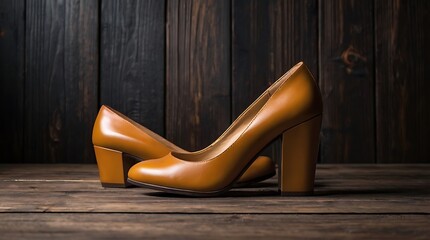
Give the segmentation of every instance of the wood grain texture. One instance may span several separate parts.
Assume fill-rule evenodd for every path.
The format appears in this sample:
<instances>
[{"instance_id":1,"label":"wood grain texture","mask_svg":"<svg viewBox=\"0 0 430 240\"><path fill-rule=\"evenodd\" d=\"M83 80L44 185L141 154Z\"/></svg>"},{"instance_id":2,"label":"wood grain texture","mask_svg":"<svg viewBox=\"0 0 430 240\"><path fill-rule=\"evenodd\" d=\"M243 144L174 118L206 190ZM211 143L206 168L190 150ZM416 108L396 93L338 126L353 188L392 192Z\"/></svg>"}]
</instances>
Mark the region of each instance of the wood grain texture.
<instances>
[{"instance_id":1,"label":"wood grain texture","mask_svg":"<svg viewBox=\"0 0 430 240\"><path fill-rule=\"evenodd\" d=\"M430 62L429 48L430 36L428 28L430 9L430 1L407 1L403 0L389 1L376 0L375 5L376 72L377 144L377 152L378 162L382 163L429 162L430 156L429 148L430 144L430 112L429 107L430 97L429 93L430 87L429 75L426 69Z\"/></svg>"},{"instance_id":2,"label":"wood grain texture","mask_svg":"<svg viewBox=\"0 0 430 240\"><path fill-rule=\"evenodd\" d=\"M373 13L373 0L359 1L348 0L346 1L320 1L320 67L320 86L323 98L324 108L321 147L321 161L325 163L375 163L375 151L374 74Z\"/></svg>"},{"instance_id":3,"label":"wood grain texture","mask_svg":"<svg viewBox=\"0 0 430 240\"><path fill-rule=\"evenodd\" d=\"M29 1L26 5L26 50L25 109L25 157L22 162L93 162L94 158L91 143L91 131L97 108L97 74L98 70L97 51L97 35L98 17L97 12L98 4L97 0L85 1Z\"/></svg>"},{"instance_id":4,"label":"wood grain texture","mask_svg":"<svg viewBox=\"0 0 430 240\"><path fill-rule=\"evenodd\" d=\"M417 239L426 239L430 233L428 226L430 222L430 217L426 215L342 215L338 214L328 215L284 215L268 214L260 215L238 214L202 214L194 215L172 214L99 214L84 213L76 214L66 214L62 213L48 214L38 213L34 214L20 214L2 213L0 217L0 231L5 239L21 239L25 238L38 239L140 239L144 238L171 239L319 239Z\"/></svg>"},{"instance_id":5,"label":"wood grain texture","mask_svg":"<svg viewBox=\"0 0 430 240\"><path fill-rule=\"evenodd\" d=\"M159 134L164 134L164 54L165 30L164 26L165 18L165 2L158 0L139 1L135 0L107 0L101 2L101 53L100 57L101 65L100 92L101 104L106 104L123 113L134 120Z\"/></svg>"},{"instance_id":6,"label":"wood grain texture","mask_svg":"<svg viewBox=\"0 0 430 240\"><path fill-rule=\"evenodd\" d=\"M177 214L301 214L409 214L430 214L430 191L428 187L430 184L429 165L317 165L315 196L305 197L280 197L275 177L267 181L244 188L236 188L221 196L213 198L201 198L183 197L142 188L117 189L107 188L102 188L98 179L98 173L95 165L57 165L0 165L0 212L7 212L24 213L31 212L56 213L60 212L67 213L128 213L157 214L164 213Z\"/></svg>"},{"instance_id":7,"label":"wood grain texture","mask_svg":"<svg viewBox=\"0 0 430 240\"><path fill-rule=\"evenodd\" d=\"M66 157L60 159L60 162L77 163L94 163L95 158L92 145L92 127L96 116L98 103L98 73L99 69L98 56L98 31L99 23L98 8L99 0L69 0L65 2L65 17L64 70L65 94L64 104L65 110L64 136L66 148Z\"/></svg>"},{"instance_id":8,"label":"wood grain texture","mask_svg":"<svg viewBox=\"0 0 430 240\"><path fill-rule=\"evenodd\" d=\"M135 120L188 150L196 150L206 146L216 139L243 110L276 79L297 62L303 60L319 82L324 97L324 114L320 158L322 163L429 163L430 112L428 108L430 84L425 68L430 62L429 46L430 34L426 25L430 9L429 1L411 0L324 1L320 0L286 1L280 0L90 0L20 0L12 1L0 0L0 107L3 113L0 119L0 158L3 163L27 162L68 163L95 162L91 143L91 128L100 103L110 105ZM280 159L280 144L275 142L262 153Z\"/></svg>"},{"instance_id":9,"label":"wood grain texture","mask_svg":"<svg viewBox=\"0 0 430 240\"><path fill-rule=\"evenodd\" d=\"M235 119L243 111L269 86L299 61L304 61L316 78L318 65L317 48L318 37L317 22L317 1L313 0L299 1L290 1L274 0L268 1L250 0L237 0L232 2L233 9L232 16L232 114ZM280 159L280 141L276 141L274 146L265 150L263 154L272 156L276 159Z\"/></svg>"},{"instance_id":10,"label":"wood grain texture","mask_svg":"<svg viewBox=\"0 0 430 240\"><path fill-rule=\"evenodd\" d=\"M23 148L24 100L24 48L25 44L24 40L25 24L24 18L25 10L25 4L24 0L10 1L4 0L0 0L0 108L3 113L0 118L0 130L1 134L0 143L0 158L2 163L6 163L19 162L23 156L22 152Z\"/></svg>"},{"instance_id":11,"label":"wood grain texture","mask_svg":"<svg viewBox=\"0 0 430 240\"><path fill-rule=\"evenodd\" d=\"M218 137L228 126L230 122L230 11L230 0L211 0L207 1L193 0L180 1L176 0L167 0L166 45L166 134L168 139L188 150L197 150L208 145Z\"/></svg>"}]
</instances>

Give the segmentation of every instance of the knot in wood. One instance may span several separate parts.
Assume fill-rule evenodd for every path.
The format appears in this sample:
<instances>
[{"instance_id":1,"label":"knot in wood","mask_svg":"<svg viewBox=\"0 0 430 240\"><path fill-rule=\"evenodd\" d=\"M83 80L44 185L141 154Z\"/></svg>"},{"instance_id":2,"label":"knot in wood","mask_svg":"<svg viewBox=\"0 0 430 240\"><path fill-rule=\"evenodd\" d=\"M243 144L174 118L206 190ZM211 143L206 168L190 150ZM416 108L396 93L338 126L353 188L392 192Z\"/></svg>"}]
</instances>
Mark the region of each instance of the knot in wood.
<instances>
[{"instance_id":1,"label":"knot in wood","mask_svg":"<svg viewBox=\"0 0 430 240\"><path fill-rule=\"evenodd\" d=\"M356 68L359 66L364 66L367 61L367 58L359 53L353 46L349 46L346 50L342 52L341 57L342 62L345 64L348 74L350 74L353 72L354 68Z\"/></svg>"}]
</instances>

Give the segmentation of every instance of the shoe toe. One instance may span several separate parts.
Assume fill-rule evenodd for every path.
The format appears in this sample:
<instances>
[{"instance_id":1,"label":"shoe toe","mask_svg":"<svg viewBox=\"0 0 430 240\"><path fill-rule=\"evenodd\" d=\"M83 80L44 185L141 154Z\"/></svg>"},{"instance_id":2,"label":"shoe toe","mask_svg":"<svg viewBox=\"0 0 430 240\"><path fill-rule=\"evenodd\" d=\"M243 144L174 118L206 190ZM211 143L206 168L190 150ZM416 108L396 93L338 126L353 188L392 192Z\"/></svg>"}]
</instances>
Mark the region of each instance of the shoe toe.
<instances>
[{"instance_id":1,"label":"shoe toe","mask_svg":"<svg viewBox=\"0 0 430 240\"><path fill-rule=\"evenodd\" d=\"M145 183L147 183L152 184L151 179L156 175L157 170L152 167L149 163L155 160L145 160L147 161L143 161L136 164L130 168L128 174L128 178L136 182Z\"/></svg>"}]
</instances>

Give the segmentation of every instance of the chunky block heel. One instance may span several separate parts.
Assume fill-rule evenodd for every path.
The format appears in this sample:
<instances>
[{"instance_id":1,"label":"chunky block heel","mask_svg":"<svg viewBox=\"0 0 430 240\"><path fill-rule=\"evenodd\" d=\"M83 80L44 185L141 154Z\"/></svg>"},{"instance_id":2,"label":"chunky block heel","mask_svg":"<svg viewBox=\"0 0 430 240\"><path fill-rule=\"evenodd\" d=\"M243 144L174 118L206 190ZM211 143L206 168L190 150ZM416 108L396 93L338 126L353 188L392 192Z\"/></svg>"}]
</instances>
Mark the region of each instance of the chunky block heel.
<instances>
[{"instance_id":1,"label":"chunky block heel","mask_svg":"<svg viewBox=\"0 0 430 240\"><path fill-rule=\"evenodd\" d=\"M279 169L279 186L281 195L309 195L313 193L314 185L316 160L318 154L320 130L322 117L323 116L319 115L289 129L283 133L282 142L282 156L281 165Z\"/></svg>"},{"instance_id":2,"label":"chunky block heel","mask_svg":"<svg viewBox=\"0 0 430 240\"><path fill-rule=\"evenodd\" d=\"M131 186L127 181L127 175L128 171L134 164L138 162L132 158L127 156L121 152L114 150L97 146L94 146L95 153L100 176L100 180L103 187L127 187Z\"/></svg>"}]
</instances>

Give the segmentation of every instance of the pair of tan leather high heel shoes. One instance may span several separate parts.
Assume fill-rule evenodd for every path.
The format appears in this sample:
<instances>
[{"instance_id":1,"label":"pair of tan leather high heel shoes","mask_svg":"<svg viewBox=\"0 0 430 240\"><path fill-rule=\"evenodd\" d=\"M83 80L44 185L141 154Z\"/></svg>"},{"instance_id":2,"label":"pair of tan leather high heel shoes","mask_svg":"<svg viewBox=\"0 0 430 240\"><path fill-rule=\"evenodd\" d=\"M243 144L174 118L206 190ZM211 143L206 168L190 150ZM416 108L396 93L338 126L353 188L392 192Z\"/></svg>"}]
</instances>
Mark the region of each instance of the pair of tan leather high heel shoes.
<instances>
[{"instance_id":1,"label":"pair of tan leather high heel shoes","mask_svg":"<svg viewBox=\"0 0 430 240\"><path fill-rule=\"evenodd\" d=\"M109 107L103 106L98 114L93 131L93 142L102 185L106 187L125 186L131 184L172 193L196 196L214 196L229 190L233 187L260 181L272 177L275 173L275 168L270 158L258 155L262 149L278 136L282 134L282 157L281 164L278 168L279 188L282 195L312 193L314 188L315 168L318 151L322 112L322 101L319 89L307 67L301 61L283 75L246 109L216 141L199 151L189 153Z\"/></svg>"}]
</instances>

